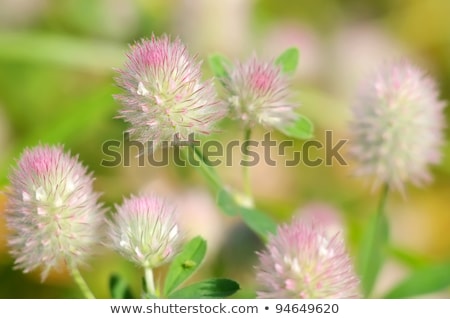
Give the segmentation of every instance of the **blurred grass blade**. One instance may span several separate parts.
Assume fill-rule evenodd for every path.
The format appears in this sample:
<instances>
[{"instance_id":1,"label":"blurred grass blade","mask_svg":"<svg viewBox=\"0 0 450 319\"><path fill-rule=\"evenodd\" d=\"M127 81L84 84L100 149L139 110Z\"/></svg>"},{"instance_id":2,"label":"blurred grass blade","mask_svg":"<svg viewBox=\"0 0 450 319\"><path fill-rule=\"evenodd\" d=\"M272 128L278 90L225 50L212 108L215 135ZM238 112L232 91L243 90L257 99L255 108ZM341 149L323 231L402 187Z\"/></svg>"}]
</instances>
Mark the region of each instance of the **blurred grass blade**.
<instances>
[{"instance_id":1,"label":"blurred grass blade","mask_svg":"<svg viewBox=\"0 0 450 319\"><path fill-rule=\"evenodd\" d=\"M0 60L7 61L34 63L47 63L61 65L67 67L92 71L110 72L112 68L121 66L125 58L126 47L112 42L107 42L96 39L85 39L56 34L40 32L29 32L25 31L15 32L0 31Z\"/></svg>"},{"instance_id":2,"label":"blurred grass blade","mask_svg":"<svg viewBox=\"0 0 450 319\"><path fill-rule=\"evenodd\" d=\"M176 291L169 295L169 298L174 299L195 299L218 298L224 298L234 294L241 288L238 283L232 280L219 278L220 279L211 279L196 283L193 284Z\"/></svg>"},{"instance_id":3,"label":"blurred grass blade","mask_svg":"<svg viewBox=\"0 0 450 319\"><path fill-rule=\"evenodd\" d=\"M394 299L414 297L443 290L444 289L450 287L450 262L444 262L446 263L430 265L415 271L385 295L385 298Z\"/></svg>"},{"instance_id":4,"label":"blurred grass blade","mask_svg":"<svg viewBox=\"0 0 450 319\"><path fill-rule=\"evenodd\" d=\"M231 66L231 62L228 59L223 56L219 54L209 55L208 60L209 64L212 70L215 77L220 78L228 77L227 66Z\"/></svg>"},{"instance_id":5,"label":"blurred grass blade","mask_svg":"<svg viewBox=\"0 0 450 319\"><path fill-rule=\"evenodd\" d=\"M388 252L390 256L391 256L396 260L407 266L412 269L417 269L428 265L432 262L425 256L420 255L417 253L407 250L403 248L392 246L388 246Z\"/></svg>"},{"instance_id":6,"label":"blurred grass blade","mask_svg":"<svg viewBox=\"0 0 450 319\"><path fill-rule=\"evenodd\" d=\"M170 266L164 284L164 295L167 296L171 294L175 289L192 275L198 268L203 260L206 253L207 244L205 240L199 236L194 238L184 246L183 250L175 257Z\"/></svg>"},{"instance_id":7,"label":"blurred grass blade","mask_svg":"<svg viewBox=\"0 0 450 319\"><path fill-rule=\"evenodd\" d=\"M110 276L109 284L110 294L112 299L133 299L133 295L132 294L131 289L127 282L121 277L118 275L114 274Z\"/></svg>"},{"instance_id":8,"label":"blurred grass blade","mask_svg":"<svg viewBox=\"0 0 450 319\"><path fill-rule=\"evenodd\" d=\"M277 225L267 214L259 210L252 208L244 207L236 203L235 199L225 190L221 190L218 194L217 201L218 205L222 210L226 214L230 216L236 215L241 216L246 225L257 234L262 238L266 240L270 233L275 233Z\"/></svg>"},{"instance_id":9,"label":"blurred grass blade","mask_svg":"<svg viewBox=\"0 0 450 319\"><path fill-rule=\"evenodd\" d=\"M302 115L299 115L298 120L297 118L296 122L289 126L283 127L279 127L278 129L284 134L289 137L295 138L298 139L309 139L313 137L314 135L314 126L312 122L306 117Z\"/></svg>"},{"instance_id":10,"label":"blurred grass blade","mask_svg":"<svg viewBox=\"0 0 450 319\"><path fill-rule=\"evenodd\" d=\"M283 52L280 56L276 59L275 64L280 66L283 73L285 73L289 74L294 73L297 67L299 60L299 51L296 47L292 47Z\"/></svg>"},{"instance_id":11,"label":"blurred grass blade","mask_svg":"<svg viewBox=\"0 0 450 319\"><path fill-rule=\"evenodd\" d=\"M377 213L373 215L368 227L363 236L358 257L358 269L361 279L362 289L365 297L369 296L374 286L379 273L385 260L389 229L388 225L388 221L384 212L384 208L388 191L388 187L385 187L382 193L379 208Z\"/></svg>"},{"instance_id":12,"label":"blurred grass blade","mask_svg":"<svg viewBox=\"0 0 450 319\"><path fill-rule=\"evenodd\" d=\"M385 245L387 241L388 228L386 219L384 214L381 216L375 216L370 223L368 230L365 233L363 237L360 249L359 258L359 273L361 277L361 283L364 296L369 296L372 290L385 259Z\"/></svg>"}]
</instances>

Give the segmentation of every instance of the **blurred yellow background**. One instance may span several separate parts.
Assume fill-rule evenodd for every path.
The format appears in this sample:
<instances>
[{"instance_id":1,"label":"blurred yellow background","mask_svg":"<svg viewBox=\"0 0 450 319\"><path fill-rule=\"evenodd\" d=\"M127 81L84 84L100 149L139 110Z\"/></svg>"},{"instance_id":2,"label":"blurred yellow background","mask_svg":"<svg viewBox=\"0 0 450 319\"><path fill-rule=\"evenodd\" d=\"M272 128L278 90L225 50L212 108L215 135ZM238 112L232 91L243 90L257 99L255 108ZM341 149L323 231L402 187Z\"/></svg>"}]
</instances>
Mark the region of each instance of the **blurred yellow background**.
<instances>
[{"instance_id":1,"label":"blurred yellow background","mask_svg":"<svg viewBox=\"0 0 450 319\"><path fill-rule=\"evenodd\" d=\"M61 143L94 172L97 190L103 193L102 199L109 208L131 193L154 191L170 196L179 203L183 226L192 237L201 233L209 242L208 260L196 277L225 276L238 280L243 288L238 296L252 298L254 285L253 268L257 260L254 252L263 246L257 238L236 219L223 216L216 207L214 197L201 175L192 168L137 166L137 161L130 167L101 167L101 144L110 139L120 139L127 125L114 118L119 107L112 96L120 90L113 85L114 69L122 66L127 46L142 37L166 33L181 38L191 51L205 61L211 53L221 53L232 59L246 58L253 53L269 58L275 57L288 47L297 46L300 51L300 65L294 76L294 89L302 112L314 121L316 139L323 140L325 130L332 130L335 138L348 138L349 107L362 78L382 61L405 56L427 70L438 83L442 99L448 100L450 93L450 2L446 0L317 0L313 1L231 0L0 0L0 187L7 187L9 170L24 147L45 143ZM352 165L340 166L335 162L333 166L307 167L271 167L264 164L250 168L257 206L267 211L280 222L288 220L292 214L310 203L324 203L335 207L345 222L349 248L354 253L368 218L375 210L378 193L370 191L367 181L351 178ZM405 199L399 194L392 194L388 207L394 254L384 268L375 291L380 295L406 275L414 265L413 260L425 263L450 259L450 147L446 143L442 164L432 169L435 179L432 185L422 189L409 187ZM40 284L39 273L24 274L14 269L5 244L6 231L3 218L5 195L0 194L0 298L80 298L80 293L64 272L52 273L46 282ZM106 250L98 254L82 271L97 297L108 298L108 278L111 273L120 273L131 281L135 290L139 289L141 272L112 252ZM225 120L220 132L209 138L223 141L242 138L238 125ZM231 187L241 188L241 166L220 167L219 172ZM450 297L448 290L426 297ZM258 127L253 138L262 137L266 130ZM204 74L211 77L211 71L205 62ZM275 138L282 139L282 134L274 133ZM300 150L301 141L295 144Z\"/></svg>"}]
</instances>

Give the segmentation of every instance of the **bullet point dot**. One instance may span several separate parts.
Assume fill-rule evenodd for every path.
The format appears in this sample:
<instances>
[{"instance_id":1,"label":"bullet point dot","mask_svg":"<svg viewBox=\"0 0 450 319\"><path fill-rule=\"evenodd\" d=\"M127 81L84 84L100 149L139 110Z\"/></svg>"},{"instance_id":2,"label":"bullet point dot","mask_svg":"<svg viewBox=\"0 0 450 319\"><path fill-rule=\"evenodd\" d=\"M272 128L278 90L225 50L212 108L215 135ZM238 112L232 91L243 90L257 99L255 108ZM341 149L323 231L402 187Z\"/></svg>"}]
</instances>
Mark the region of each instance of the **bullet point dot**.
<instances>
[{"instance_id":1,"label":"bullet point dot","mask_svg":"<svg viewBox=\"0 0 450 319\"><path fill-rule=\"evenodd\" d=\"M266 305L265 310L269 310L269 307L267 306Z\"/></svg>"}]
</instances>

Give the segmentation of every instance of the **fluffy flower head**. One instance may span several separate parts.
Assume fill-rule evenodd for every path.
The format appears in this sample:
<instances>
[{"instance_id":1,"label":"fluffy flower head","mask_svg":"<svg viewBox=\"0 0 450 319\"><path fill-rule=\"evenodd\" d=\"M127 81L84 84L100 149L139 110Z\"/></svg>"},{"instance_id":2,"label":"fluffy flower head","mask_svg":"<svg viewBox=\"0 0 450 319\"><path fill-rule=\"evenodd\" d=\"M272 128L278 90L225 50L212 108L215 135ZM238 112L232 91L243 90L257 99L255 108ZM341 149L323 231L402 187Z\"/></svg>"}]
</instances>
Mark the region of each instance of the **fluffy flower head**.
<instances>
[{"instance_id":1,"label":"fluffy flower head","mask_svg":"<svg viewBox=\"0 0 450 319\"><path fill-rule=\"evenodd\" d=\"M178 39L171 41L167 35L159 38L153 37L149 40L145 39L131 46L124 68L118 71L119 75L116 79L117 84L126 91L116 97L123 106L120 112L120 117L130 124L129 132L132 137L143 143L152 142L156 145L164 141L173 141L174 135L185 140L192 133L209 134L217 121L223 117L225 113L216 100L216 94L212 82L202 82L200 69L201 63L197 62L195 57L190 56L184 44Z\"/></svg>"},{"instance_id":2,"label":"fluffy flower head","mask_svg":"<svg viewBox=\"0 0 450 319\"><path fill-rule=\"evenodd\" d=\"M109 228L109 236L112 242L112 247L129 260L144 268L154 268L168 262L178 253L181 243L182 238L176 221L175 210L167 201L156 196L146 196L142 196L125 199L122 205L116 207L117 212L114 216Z\"/></svg>"},{"instance_id":3,"label":"fluffy flower head","mask_svg":"<svg viewBox=\"0 0 450 319\"><path fill-rule=\"evenodd\" d=\"M419 69L405 61L396 61L384 65L371 76L363 87L356 102L352 108L353 116L351 127L353 138L352 154L359 163L356 173L360 175L369 175L375 177L375 186L386 184L403 192L405 182L410 181L418 186L431 179L428 169L428 164L437 164L441 158L440 147L443 142L443 134L444 122L443 113L444 103L439 100L435 83Z\"/></svg>"},{"instance_id":4,"label":"fluffy flower head","mask_svg":"<svg viewBox=\"0 0 450 319\"><path fill-rule=\"evenodd\" d=\"M259 264L257 268L257 280L259 287L257 293L259 298L284 298L302 299L313 298L317 299L330 298L334 299L343 298L359 298L359 281L355 275L351 262L339 233L329 237L317 223L294 220L292 224L279 226L277 234L270 238L265 250L259 254Z\"/></svg>"},{"instance_id":5,"label":"fluffy flower head","mask_svg":"<svg viewBox=\"0 0 450 319\"><path fill-rule=\"evenodd\" d=\"M27 272L41 266L43 270L41 278L45 279L50 269L57 267L63 262L75 265L81 262L90 254L92 249L100 239L100 227L103 216L103 211L97 202L99 195L93 189L93 178L87 172L86 168L79 163L76 157L72 157L59 146L38 146L34 148L25 150L10 176L11 187L7 205L7 224L12 234L9 240L9 245L17 267Z\"/></svg>"},{"instance_id":6,"label":"fluffy flower head","mask_svg":"<svg viewBox=\"0 0 450 319\"><path fill-rule=\"evenodd\" d=\"M272 62L259 61L256 57L253 57L245 63L237 63L237 65L229 70L228 75L223 81L226 92L226 103L228 103L234 116L249 125L261 124L268 127L281 127L289 124L296 120L297 116L295 110L297 106L291 103L289 93L287 77L281 72L281 68Z\"/></svg>"},{"instance_id":7,"label":"fluffy flower head","mask_svg":"<svg viewBox=\"0 0 450 319\"><path fill-rule=\"evenodd\" d=\"M298 209L295 215L300 216L304 222L307 222L320 224L322 230L329 236L334 236L337 232L344 234L345 232L344 222L341 214L336 208L329 204L324 202L311 202Z\"/></svg>"}]
</instances>

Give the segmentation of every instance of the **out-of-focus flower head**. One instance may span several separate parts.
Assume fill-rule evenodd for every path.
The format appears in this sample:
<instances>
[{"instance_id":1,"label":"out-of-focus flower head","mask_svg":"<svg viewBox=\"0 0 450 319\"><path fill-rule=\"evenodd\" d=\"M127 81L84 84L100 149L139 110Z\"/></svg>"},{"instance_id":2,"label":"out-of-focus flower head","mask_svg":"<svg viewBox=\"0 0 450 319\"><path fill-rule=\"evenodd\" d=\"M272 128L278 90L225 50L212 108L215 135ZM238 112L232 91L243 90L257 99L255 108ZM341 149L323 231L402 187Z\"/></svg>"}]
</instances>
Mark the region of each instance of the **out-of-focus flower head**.
<instances>
[{"instance_id":1,"label":"out-of-focus flower head","mask_svg":"<svg viewBox=\"0 0 450 319\"><path fill-rule=\"evenodd\" d=\"M321 229L329 236L333 236L339 232L343 234L345 233L345 224L340 211L335 207L325 202L310 202L303 206L298 209L294 215L299 217L305 222L317 223L321 225Z\"/></svg>"},{"instance_id":2,"label":"out-of-focus flower head","mask_svg":"<svg viewBox=\"0 0 450 319\"><path fill-rule=\"evenodd\" d=\"M291 224L279 226L276 235L271 236L265 250L259 253L259 264L256 269L257 271L256 280L259 286L257 290L258 298L298 298L303 299L314 298L318 299L327 298L356 298L360 297L359 286L359 280L355 274L350 257L347 252L342 238L339 233L329 237L320 224L307 220L294 219Z\"/></svg>"},{"instance_id":3,"label":"out-of-focus flower head","mask_svg":"<svg viewBox=\"0 0 450 319\"><path fill-rule=\"evenodd\" d=\"M78 162L77 158L65 153L62 146L38 146L34 148L25 150L10 176L11 187L9 191L6 210L7 214L7 225L12 233L8 241L17 268L23 269L25 273L42 266L42 280L46 278L50 269L59 267L63 262L73 266L81 263L91 254L92 250L101 239L101 226L104 211L98 203L99 194L93 191L93 179L84 166Z\"/></svg>"},{"instance_id":4,"label":"out-of-focus flower head","mask_svg":"<svg viewBox=\"0 0 450 319\"><path fill-rule=\"evenodd\" d=\"M395 189L403 191L405 183L409 181L416 185L420 185L431 180L427 165L439 163L441 156L440 148L443 143L443 134L444 122L443 111L445 104L439 100L436 85L433 80L420 69L406 61L402 60L384 64L368 79L362 88L356 101L352 108L353 116L351 123L351 132L353 136L351 153L359 163L356 174L373 176L375 181L374 185L386 184Z\"/></svg>"},{"instance_id":5,"label":"out-of-focus flower head","mask_svg":"<svg viewBox=\"0 0 450 319\"><path fill-rule=\"evenodd\" d=\"M272 61L261 61L255 55L246 62L239 62L234 66L229 67L228 76L223 78L223 82L226 93L224 98L230 109L233 116L238 119L242 120L246 125L251 126L258 124L268 127L275 128L285 127L294 122L298 117L295 111L298 106L291 102L290 92L289 88L287 75L283 74L281 68Z\"/></svg>"},{"instance_id":6,"label":"out-of-focus flower head","mask_svg":"<svg viewBox=\"0 0 450 319\"><path fill-rule=\"evenodd\" d=\"M192 133L208 134L212 132L217 121L225 115L225 111L216 98L216 93L212 81L201 82L201 63L194 57L189 54L186 47L178 38L172 41L168 36L164 35L159 38L152 36L150 40L144 39L131 46L131 50L127 55L127 60L123 69L118 70L119 75L116 79L117 84L126 91L116 96L117 100L123 105L119 116L131 125L128 131L133 138L145 144L152 141L154 147L164 141L173 141L175 136L180 139L186 139Z\"/></svg>"},{"instance_id":7,"label":"out-of-focus flower head","mask_svg":"<svg viewBox=\"0 0 450 319\"><path fill-rule=\"evenodd\" d=\"M164 199L154 195L142 195L137 197L133 196L124 200L123 204L116 207L117 212L113 217L112 222L109 222L109 237L113 248L129 260L144 268L154 268L169 262L179 251L181 245L182 237L176 218L175 208Z\"/></svg>"}]
</instances>

